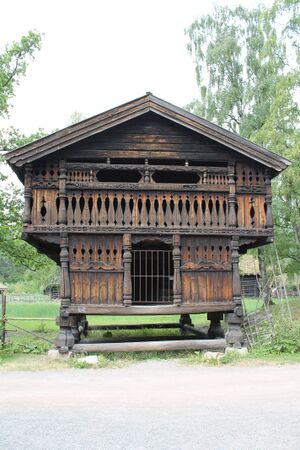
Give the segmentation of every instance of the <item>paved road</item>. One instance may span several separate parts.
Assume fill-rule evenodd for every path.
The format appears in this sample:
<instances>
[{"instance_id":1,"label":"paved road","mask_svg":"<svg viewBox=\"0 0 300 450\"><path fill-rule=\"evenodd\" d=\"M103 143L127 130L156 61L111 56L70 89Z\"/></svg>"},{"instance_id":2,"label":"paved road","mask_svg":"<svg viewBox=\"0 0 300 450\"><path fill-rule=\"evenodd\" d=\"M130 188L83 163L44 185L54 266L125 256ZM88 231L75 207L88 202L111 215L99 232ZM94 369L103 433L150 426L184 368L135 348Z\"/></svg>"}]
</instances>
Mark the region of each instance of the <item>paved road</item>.
<instances>
[{"instance_id":1,"label":"paved road","mask_svg":"<svg viewBox=\"0 0 300 450\"><path fill-rule=\"evenodd\" d=\"M183 366L173 361L151 361L120 369L80 370L69 370L38 372L0 372L0 450L96 449L111 450L159 449L252 450L300 450L300 365L271 367L217 367Z\"/></svg>"}]
</instances>

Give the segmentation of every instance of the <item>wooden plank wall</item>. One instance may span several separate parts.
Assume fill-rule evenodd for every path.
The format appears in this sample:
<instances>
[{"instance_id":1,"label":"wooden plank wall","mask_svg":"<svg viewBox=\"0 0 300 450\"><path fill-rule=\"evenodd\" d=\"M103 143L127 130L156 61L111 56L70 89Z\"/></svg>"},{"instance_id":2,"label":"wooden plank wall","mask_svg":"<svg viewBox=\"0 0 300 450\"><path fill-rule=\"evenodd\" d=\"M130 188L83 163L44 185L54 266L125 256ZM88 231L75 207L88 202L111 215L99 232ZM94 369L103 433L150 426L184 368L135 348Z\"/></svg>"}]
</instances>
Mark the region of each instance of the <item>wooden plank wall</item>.
<instances>
[{"instance_id":1,"label":"wooden plank wall","mask_svg":"<svg viewBox=\"0 0 300 450\"><path fill-rule=\"evenodd\" d=\"M79 160L95 160L95 158L108 157L114 157L159 158L166 158L170 157L183 158L191 156L192 154L201 160L220 161L234 160L234 152L214 141L191 131L154 114L150 113L139 118L134 119L121 125L115 127L111 130L105 131L98 135L91 137L77 144L70 146L68 150L63 150L60 155L70 161Z\"/></svg>"},{"instance_id":2,"label":"wooden plank wall","mask_svg":"<svg viewBox=\"0 0 300 450\"><path fill-rule=\"evenodd\" d=\"M184 236L181 241L182 253L182 263L181 267L182 285L182 293L183 303L194 303L224 301L232 301L232 272L230 252L230 243L229 238L205 237L190 237Z\"/></svg>"},{"instance_id":3,"label":"wooden plank wall","mask_svg":"<svg viewBox=\"0 0 300 450\"><path fill-rule=\"evenodd\" d=\"M113 236L89 235L71 235L69 242L70 266L71 290L71 298L74 303L93 304L108 304L110 305L122 303L123 289L122 244L122 237L117 235Z\"/></svg>"}]
</instances>

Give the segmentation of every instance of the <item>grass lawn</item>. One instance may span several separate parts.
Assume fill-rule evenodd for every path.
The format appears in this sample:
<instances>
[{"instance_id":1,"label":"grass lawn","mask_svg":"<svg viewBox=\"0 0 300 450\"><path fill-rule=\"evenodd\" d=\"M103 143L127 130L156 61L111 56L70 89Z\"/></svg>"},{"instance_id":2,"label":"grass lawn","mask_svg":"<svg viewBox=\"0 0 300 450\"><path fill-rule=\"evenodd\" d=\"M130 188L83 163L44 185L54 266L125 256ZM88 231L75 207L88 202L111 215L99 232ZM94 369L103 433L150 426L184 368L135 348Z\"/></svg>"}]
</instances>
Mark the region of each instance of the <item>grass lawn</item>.
<instances>
[{"instance_id":1,"label":"grass lawn","mask_svg":"<svg viewBox=\"0 0 300 450\"><path fill-rule=\"evenodd\" d=\"M52 320L9 320L7 327L9 331L8 336L8 344L4 349L0 349L0 370L36 370L72 367L81 367L76 358L66 359L61 359L57 361L50 361L46 355L46 351L51 347L57 333L58 328L55 323L59 308L59 302L50 301L37 303L7 302L7 318L47 318ZM236 364L248 365L269 364L300 363L300 353L293 354L267 355L259 350L254 350L245 358L227 357L220 361L205 362L202 358L202 353L192 351L168 352L116 353L99 355L99 367L119 367L130 363L152 359L178 359L186 364L209 364L213 365ZM158 323L179 322L180 315L157 316L88 316L89 324L113 324ZM160 335L164 334L176 335L180 332L177 328L170 330L139 330L113 331L113 336ZM300 299L293 299L290 303L293 317L296 322L300 321ZM202 326L209 325L205 314L191 315L192 320L195 325ZM248 312L255 310L258 304L256 299L247 299L245 303ZM14 332L17 326L29 331L37 332L44 340L39 339L25 332ZM279 304L272 306L275 315L279 310ZM105 332L96 332L101 336Z\"/></svg>"},{"instance_id":2,"label":"grass lawn","mask_svg":"<svg viewBox=\"0 0 300 450\"><path fill-rule=\"evenodd\" d=\"M59 302L24 303L19 302L7 304L7 317L9 321L8 329L16 325L30 331L56 331L58 328L55 323L55 319L59 313ZM178 323L181 315L163 315L159 316L155 315L148 315L146 316L88 316L88 320L91 325L125 324L160 323ZM192 320L195 325L203 326L208 324L206 317L206 314L196 314L191 316ZM25 318L40 318L53 319L51 320L15 320L9 318L16 318L20 319Z\"/></svg>"}]
</instances>

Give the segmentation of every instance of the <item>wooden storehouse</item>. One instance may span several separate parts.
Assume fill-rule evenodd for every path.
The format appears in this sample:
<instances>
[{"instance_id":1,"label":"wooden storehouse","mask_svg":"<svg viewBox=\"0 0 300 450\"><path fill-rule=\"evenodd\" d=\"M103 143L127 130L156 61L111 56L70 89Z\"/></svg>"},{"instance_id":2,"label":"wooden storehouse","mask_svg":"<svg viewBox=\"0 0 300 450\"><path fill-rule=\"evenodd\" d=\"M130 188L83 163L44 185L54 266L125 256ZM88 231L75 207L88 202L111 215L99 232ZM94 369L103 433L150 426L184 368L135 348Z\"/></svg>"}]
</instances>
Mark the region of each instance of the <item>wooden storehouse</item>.
<instances>
[{"instance_id":1,"label":"wooden storehouse","mask_svg":"<svg viewBox=\"0 0 300 450\"><path fill-rule=\"evenodd\" d=\"M242 316L240 279L238 269L239 255L251 248L272 242L271 179L288 166L288 160L203 119L148 93L144 96L66 128L9 153L6 159L25 186L25 202L22 237L61 266L61 306L59 319L60 333L57 339L57 348L71 348L80 338L80 333L86 326L86 315L137 315L180 314L183 322L188 321L190 313L207 313L211 324L209 336L217 335L224 312L228 321L227 345L240 345L243 339L240 327Z\"/></svg>"}]
</instances>

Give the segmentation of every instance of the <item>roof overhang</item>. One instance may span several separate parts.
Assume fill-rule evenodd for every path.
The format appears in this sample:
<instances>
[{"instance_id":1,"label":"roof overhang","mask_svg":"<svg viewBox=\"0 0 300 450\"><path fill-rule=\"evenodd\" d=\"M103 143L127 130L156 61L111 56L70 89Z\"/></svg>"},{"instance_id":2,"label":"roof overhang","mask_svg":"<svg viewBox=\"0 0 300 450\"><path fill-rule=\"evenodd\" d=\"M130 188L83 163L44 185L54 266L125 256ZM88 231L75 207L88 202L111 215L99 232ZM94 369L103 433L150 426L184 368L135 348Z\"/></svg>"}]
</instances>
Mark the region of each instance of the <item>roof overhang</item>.
<instances>
[{"instance_id":1,"label":"roof overhang","mask_svg":"<svg viewBox=\"0 0 300 450\"><path fill-rule=\"evenodd\" d=\"M6 160L19 176L22 171L21 169L24 165L38 160L78 142L147 113L152 112L217 142L235 151L272 169L278 173L285 169L291 162L287 159L260 146L240 136L214 124L181 108L175 106L150 94L146 95L70 126L10 152L6 156Z\"/></svg>"}]
</instances>

